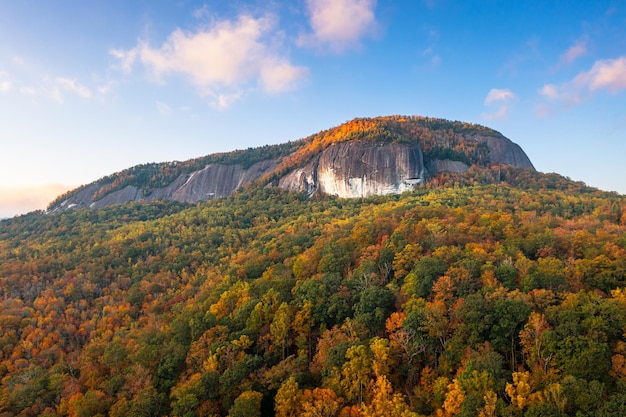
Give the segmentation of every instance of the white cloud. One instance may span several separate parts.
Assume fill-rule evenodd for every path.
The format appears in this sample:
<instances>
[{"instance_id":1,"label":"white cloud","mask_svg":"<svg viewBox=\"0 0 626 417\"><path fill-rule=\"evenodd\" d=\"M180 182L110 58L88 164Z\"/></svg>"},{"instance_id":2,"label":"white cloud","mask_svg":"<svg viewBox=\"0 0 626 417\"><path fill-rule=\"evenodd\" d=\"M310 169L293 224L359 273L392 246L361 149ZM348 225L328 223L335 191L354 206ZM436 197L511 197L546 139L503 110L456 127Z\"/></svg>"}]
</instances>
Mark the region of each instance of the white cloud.
<instances>
[{"instance_id":1,"label":"white cloud","mask_svg":"<svg viewBox=\"0 0 626 417\"><path fill-rule=\"evenodd\" d=\"M217 97L221 94L230 95L244 87L251 89L257 86L268 93L279 93L294 89L308 74L308 68L292 65L288 59L277 51L278 42L271 36L275 28L274 19L269 16L258 18L247 16L241 16L235 21L225 20L214 22L211 27L193 32L176 29L160 47L154 48L142 40L135 48L128 50L111 50L111 55L118 59L119 68L129 74L137 63L141 63L157 81L168 75L181 75L187 78L197 87L202 95Z\"/></svg>"},{"instance_id":2,"label":"white cloud","mask_svg":"<svg viewBox=\"0 0 626 417\"><path fill-rule=\"evenodd\" d=\"M43 85L38 89L31 87L22 87L21 92L25 95L29 95L34 96L39 94L50 97L59 103L63 103L66 95L69 94L76 95L85 99L91 99L92 95L91 90L74 79L71 79L63 77L57 77L53 80L45 79Z\"/></svg>"},{"instance_id":3,"label":"white cloud","mask_svg":"<svg viewBox=\"0 0 626 417\"><path fill-rule=\"evenodd\" d=\"M137 48L130 50L126 51L124 50L112 49L108 52L118 60L118 65L114 66L117 69L121 71L125 74L128 74L132 72L132 68L134 64L137 59Z\"/></svg>"},{"instance_id":4,"label":"white cloud","mask_svg":"<svg viewBox=\"0 0 626 417\"><path fill-rule=\"evenodd\" d=\"M505 102L515 98L515 94L509 89L496 89L494 88L489 91L484 101L484 105L489 105L495 102L505 101Z\"/></svg>"},{"instance_id":5,"label":"white cloud","mask_svg":"<svg viewBox=\"0 0 626 417\"><path fill-rule=\"evenodd\" d=\"M157 100L156 105L157 109L160 115L161 114L163 116L167 116L171 115L172 111L170 107L170 106L165 103L158 101Z\"/></svg>"},{"instance_id":6,"label":"white cloud","mask_svg":"<svg viewBox=\"0 0 626 417\"><path fill-rule=\"evenodd\" d=\"M571 80L558 85L552 84L546 84L538 91L542 96L550 101L558 101L567 106L572 105L580 104L585 96L594 93L598 90L606 90L611 93L614 94L626 89L626 56L615 59L599 60L594 63L590 70L581 72Z\"/></svg>"},{"instance_id":7,"label":"white cloud","mask_svg":"<svg viewBox=\"0 0 626 417\"><path fill-rule=\"evenodd\" d=\"M44 71L29 64L28 61L21 57L13 57L12 63L20 69L13 74L0 71L0 92L7 92L13 90L25 96L36 97L36 96L50 98L60 103L64 102L65 96L72 95L87 99L92 99L94 95L91 89L77 79L64 76L50 76ZM103 94L108 91L97 88L98 93Z\"/></svg>"},{"instance_id":8,"label":"white cloud","mask_svg":"<svg viewBox=\"0 0 626 417\"><path fill-rule=\"evenodd\" d=\"M212 105L220 109L225 109L231 107L236 101L240 100L243 96L243 92L242 90L232 93L224 93L218 94L215 100Z\"/></svg>"},{"instance_id":9,"label":"white cloud","mask_svg":"<svg viewBox=\"0 0 626 417\"><path fill-rule=\"evenodd\" d=\"M33 87L20 87L20 93L27 96L36 96L38 93L37 89L36 89Z\"/></svg>"},{"instance_id":10,"label":"white cloud","mask_svg":"<svg viewBox=\"0 0 626 417\"><path fill-rule=\"evenodd\" d=\"M484 100L484 105L488 106L497 104L498 106L496 111L492 113L483 113L482 117L488 120L501 119L507 117L512 101L518 97L509 89L497 89L495 88L490 90Z\"/></svg>"},{"instance_id":11,"label":"white cloud","mask_svg":"<svg viewBox=\"0 0 626 417\"><path fill-rule=\"evenodd\" d=\"M545 84L540 91L541 94L547 98L551 99L555 99L558 98L559 94L558 88L555 85L551 84Z\"/></svg>"},{"instance_id":12,"label":"white cloud","mask_svg":"<svg viewBox=\"0 0 626 417\"><path fill-rule=\"evenodd\" d=\"M64 77L57 77L53 79L45 77L36 86L20 84L17 85L19 93L23 95L32 97L41 96L51 98L59 103L63 103L65 98L68 94L78 96L87 99L92 99L93 95L90 89L76 80Z\"/></svg>"},{"instance_id":13,"label":"white cloud","mask_svg":"<svg viewBox=\"0 0 626 417\"><path fill-rule=\"evenodd\" d=\"M626 88L626 57L621 57L614 60L606 60L596 61L590 71L582 76L582 80L589 79L588 85L591 92L600 89L606 89L612 93L616 93Z\"/></svg>"},{"instance_id":14,"label":"white cloud","mask_svg":"<svg viewBox=\"0 0 626 417\"><path fill-rule=\"evenodd\" d=\"M378 27L374 12L377 0L307 0L307 6L310 17L311 34L302 35L298 41L299 46L328 47L332 52L339 53L348 49L358 47L362 38L373 34Z\"/></svg>"},{"instance_id":15,"label":"white cloud","mask_svg":"<svg viewBox=\"0 0 626 417\"><path fill-rule=\"evenodd\" d=\"M110 93L117 84L115 81L108 81L98 85L96 89L98 93L102 95L106 95Z\"/></svg>"},{"instance_id":16,"label":"white cloud","mask_svg":"<svg viewBox=\"0 0 626 417\"><path fill-rule=\"evenodd\" d=\"M560 63L563 64L569 64L573 62L578 58L586 54L587 52L587 43L586 39L578 41L573 45L561 56Z\"/></svg>"},{"instance_id":17,"label":"white cloud","mask_svg":"<svg viewBox=\"0 0 626 417\"><path fill-rule=\"evenodd\" d=\"M54 81L52 88L53 94L55 96L57 91L61 95L63 91L74 94L86 99L90 99L92 96L90 89L80 83L76 80L63 77L57 77Z\"/></svg>"}]
</instances>

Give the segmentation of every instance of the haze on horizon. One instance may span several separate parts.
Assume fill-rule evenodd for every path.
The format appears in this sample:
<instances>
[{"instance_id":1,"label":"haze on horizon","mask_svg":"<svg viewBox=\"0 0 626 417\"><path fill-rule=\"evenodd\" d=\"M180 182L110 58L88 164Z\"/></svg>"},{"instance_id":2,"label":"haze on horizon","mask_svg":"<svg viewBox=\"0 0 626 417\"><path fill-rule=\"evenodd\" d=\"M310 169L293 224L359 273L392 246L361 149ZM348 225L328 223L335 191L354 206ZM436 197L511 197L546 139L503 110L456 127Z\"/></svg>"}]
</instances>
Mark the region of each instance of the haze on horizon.
<instances>
[{"instance_id":1,"label":"haze on horizon","mask_svg":"<svg viewBox=\"0 0 626 417\"><path fill-rule=\"evenodd\" d=\"M429 116L482 124L496 129L522 147L539 171L558 173L605 190L626 193L626 171L623 167L626 142L626 6L622 1L570 1L565 5L535 0L518 4L497 2L356 0L240 1L183 1L170 4L95 0L91 2L42 0L37 2L0 2L0 107L0 218L44 208L54 197L69 189L137 164L189 159L213 153L295 140L354 118L396 114Z\"/></svg>"}]
</instances>

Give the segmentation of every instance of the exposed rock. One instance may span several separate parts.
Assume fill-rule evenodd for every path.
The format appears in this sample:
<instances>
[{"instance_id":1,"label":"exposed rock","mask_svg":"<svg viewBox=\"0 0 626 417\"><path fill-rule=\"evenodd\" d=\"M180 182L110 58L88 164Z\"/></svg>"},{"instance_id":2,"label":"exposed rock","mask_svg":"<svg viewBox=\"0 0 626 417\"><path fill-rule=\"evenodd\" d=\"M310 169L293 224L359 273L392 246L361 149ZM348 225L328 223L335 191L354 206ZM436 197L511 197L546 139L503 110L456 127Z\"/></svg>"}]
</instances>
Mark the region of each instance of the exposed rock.
<instances>
[{"instance_id":1,"label":"exposed rock","mask_svg":"<svg viewBox=\"0 0 626 417\"><path fill-rule=\"evenodd\" d=\"M436 159L431 161L429 173L431 175L435 175L443 172L462 173L468 170L469 166L463 162L459 161L455 161L448 159L440 160Z\"/></svg>"},{"instance_id":2,"label":"exposed rock","mask_svg":"<svg viewBox=\"0 0 626 417\"><path fill-rule=\"evenodd\" d=\"M489 149L489 158L491 163L502 164L534 169L534 167L530 160L520 146L505 137L498 137L477 135L472 138L481 143L486 143Z\"/></svg>"},{"instance_id":3,"label":"exposed rock","mask_svg":"<svg viewBox=\"0 0 626 417\"><path fill-rule=\"evenodd\" d=\"M182 175L165 187L153 189L149 194L145 195L143 191L134 186L127 186L121 189L109 193L99 199L94 201L93 197L101 187L96 183L87 186L59 204L51 212L72 208L83 207L98 208L135 201L151 201L159 199L169 199L184 202L197 202L227 196L237 189L275 169L277 165L278 160L265 160L252 165L249 169L245 169L240 165L231 165L211 164L200 170L187 175Z\"/></svg>"},{"instance_id":4,"label":"exposed rock","mask_svg":"<svg viewBox=\"0 0 626 417\"><path fill-rule=\"evenodd\" d=\"M345 198L364 197L375 195L395 194L414 189L424 178L424 169L422 152L417 145L407 145L395 143L384 144L355 141L351 141L330 146L303 168L296 169L281 179L279 183L279 187L293 191L304 191L311 195L318 190L322 193Z\"/></svg>"},{"instance_id":5,"label":"exposed rock","mask_svg":"<svg viewBox=\"0 0 626 417\"><path fill-rule=\"evenodd\" d=\"M203 157L180 165L188 169L177 168L177 163L138 166L77 189L51 208L51 212L82 207L97 208L134 201L166 199L192 203L230 195L237 189L265 176L268 180L264 185L274 184L283 189L312 195L318 193L347 198L401 193L415 188L428 177L444 172L463 173L469 169L469 164L503 164L534 169L530 160L519 146L495 131L481 126L428 118L391 116L371 119L359 119L302 140L298 146L275 145L220 155ZM428 173L424 165L423 149L428 150ZM154 178L163 183L170 181L165 187L155 187ZM242 163L260 161L246 169ZM119 188L111 190L114 183ZM189 173L192 166L197 170ZM260 155L267 155L264 160Z\"/></svg>"}]
</instances>

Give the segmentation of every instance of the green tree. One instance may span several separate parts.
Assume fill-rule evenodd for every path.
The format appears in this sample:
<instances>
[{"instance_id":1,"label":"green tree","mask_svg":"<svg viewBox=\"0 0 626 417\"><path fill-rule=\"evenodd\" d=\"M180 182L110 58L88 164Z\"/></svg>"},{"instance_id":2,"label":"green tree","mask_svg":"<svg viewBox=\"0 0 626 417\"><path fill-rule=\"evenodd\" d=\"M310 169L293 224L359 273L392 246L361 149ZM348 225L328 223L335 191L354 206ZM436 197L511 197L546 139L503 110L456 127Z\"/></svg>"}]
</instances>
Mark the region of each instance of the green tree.
<instances>
[{"instance_id":1,"label":"green tree","mask_svg":"<svg viewBox=\"0 0 626 417\"><path fill-rule=\"evenodd\" d=\"M236 398L233 405L229 410L229 417L261 417L261 403L263 396L261 393L254 391L244 391Z\"/></svg>"}]
</instances>

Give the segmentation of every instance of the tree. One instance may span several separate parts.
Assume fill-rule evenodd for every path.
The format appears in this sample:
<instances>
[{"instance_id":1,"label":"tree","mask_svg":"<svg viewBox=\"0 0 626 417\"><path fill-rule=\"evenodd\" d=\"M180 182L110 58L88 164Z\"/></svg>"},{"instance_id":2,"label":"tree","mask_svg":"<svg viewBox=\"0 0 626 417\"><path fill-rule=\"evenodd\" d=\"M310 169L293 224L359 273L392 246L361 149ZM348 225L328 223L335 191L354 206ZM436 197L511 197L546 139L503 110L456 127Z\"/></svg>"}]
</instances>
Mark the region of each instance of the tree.
<instances>
[{"instance_id":1,"label":"tree","mask_svg":"<svg viewBox=\"0 0 626 417\"><path fill-rule=\"evenodd\" d=\"M100 391L89 390L85 394L79 393L74 395L69 401L68 413L70 417L94 417L106 415L107 410L109 406L109 399L107 399L106 394Z\"/></svg>"},{"instance_id":2,"label":"tree","mask_svg":"<svg viewBox=\"0 0 626 417\"><path fill-rule=\"evenodd\" d=\"M343 400L337 396L335 392L331 389L325 388L315 388L311 390L304 390L302 397L302 410L301 417L333 417L337 416Z\"/></svg>"},{"instance_id":3,"label":"tree","mask_svg":"<svg viewBox=\"0 0 626 417\"><path fill-rule=\"evenodd\" d=\"M530 376L529 372L513 372L513 383L506 383L506 392L510 399L512 404L520 410L522 410L528 406L529 402L529 397L531 393L531 387L529 382Z\"/></svg>"},{"instance_id":4,"label":"tree","mask_svg":"<svg viewBox=\"0 0 626 417\"><path fill-rule=\"evenodd\" d=\"M342 382L342 387L348 400L353 401L360 405L363 401L365 391L370 380L370 374L372 366L371 355L366 346L362 345L357 345L349 348L346 353L347 360L344 364L342 370L343 377Z\"/></svg>"},{"instance_id":5,"label":"tree","mask_svg":"<svg viewBox=\"0 0 626 417\"><path fill-rule=\"evenodd\" d=\"M370 328L373 333L383 328L386 319L393 307L395 298L392 292L388 289L384 287L372 286L362 292L359 301L354 308L354 319L365 324Z\"/></svg>"},{"instance_id":6,"label":"tree","mask_svg":"<svg viewBox=\"0 0 626 417\"><path fill-rule=\"evenodd\" d=\"M546 353L545 346L546 341L545 337L546 333L551 329L544 315L536 312L532 312L529 317L528 321L520 333L520 342L522 346L522 351L526 359L527 365L535 372L540 371L543 376L547 376L552 356Z\"/></svg>"},{"instance_id":7,"label":"tree","mask_svg":"<svg viewBox=\"0 0 626 417\"><path fill-rule=\"evenodd\" d=\"M233 405L229 411L229 417L261 417L261 403L263 395L261 393L254 391L244 391L236 398Z\"/></svg>"},{"instance_id":8,"label":"tree","mask_svg":"<svg viewBox=\"0 0 626 417\"><path fill-rule=\"evenodd\" d=\"M274 343L280 350L282 360L286 359L288 348L288 339L291 322L291 311L289 305L284 301L279 307L274 315L273 321L270 325L270 334Z\"/></svg>"},{"instance_id":9,"label":"tree","mask_svg":"<svg viewBox=\"0 0 626 417\"><path fill-rule=\"evenodd\" d=\"M377 377L371 394L372 400L367 404L361 404L361 410L363 417L378 417L382 416L395 417L418 417L416 413L410 411L409 408L402 398L401 394L394 393L391 384L384 375Z\"/></svg>"},{"instance_id":10,"label":"tree","mask_svg":"<svg viewBox=\"0 0 626 417\"><path fill-rule=\"evenodd\" d=\"M275 405L276 417L298 417L301 413L301 402L302 392L298 389L298 384L293 376L290 376L280 387L275 397Z\"/></svg>"},{"instance_id":11,"label":"tree","mask_svg":"<svg viewBox=\"0 0 626 417\"><path fill-rule=\"evenodd\" d=\"M528 318L531 310L529 306L524 302L520 300L510 299L497 300L494 306L493 313L494 324L491 330L489 339L493 345L495 349L504 355L508 356L511 371L516 369L517 341L520 330Z\"/></svg>"}]
</instances>

